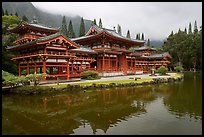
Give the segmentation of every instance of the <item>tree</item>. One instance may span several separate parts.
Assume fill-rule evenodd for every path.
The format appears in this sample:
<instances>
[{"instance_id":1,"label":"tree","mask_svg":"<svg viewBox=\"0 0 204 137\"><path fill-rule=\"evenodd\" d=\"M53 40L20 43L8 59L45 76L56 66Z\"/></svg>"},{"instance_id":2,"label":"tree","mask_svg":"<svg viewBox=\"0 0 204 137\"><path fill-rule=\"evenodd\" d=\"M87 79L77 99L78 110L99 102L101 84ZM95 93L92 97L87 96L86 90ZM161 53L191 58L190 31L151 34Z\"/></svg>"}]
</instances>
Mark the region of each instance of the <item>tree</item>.
<instances>
[{"instance_id":1,"label":"tree","mask_svg":"<svg viewBox=\"0 0 204 137\"><path fill-rule=\"evenodd\" d=\"M144 40L144 34L142 32L141 40Z\"/></svg>"},{"instance_id":2,"label":"tree","mask_svg":"<svg viewBox=\"0 0 204 137\"><path fill-rule=\"evenodd\" d=\"M71 38L75 38L75 35L72 24L72 21L70 19L68 30L68 37Z\"/></svg>"},{"instance_id":3,"label":"tree","mask_svg":"<svg viewBox=\"0 0 204 137\"><path fill-rule=\"evenodd\" d=\"M16 11L15 15L18 17L18 13Z\"/></svg>"},{"instance_id":4,"label":"tree","mask_svg":"<svg viewBox=\"0 0 204 137\"><path fill-rule=\"evenodd\" d=\"M195 20L194 27L194 33L198 33L197 24L197 22Z\"/></svg>"},{"instance_id":5,"label":"tree","mask_svg":"<svg viewBox=\"0 0 204 137\"><path fill-rule=\"evenodd\" d=\"M96 24L97 26L96 21L96 20L95 18L93 22L95 26Z\"/></svg>"},{"instance_id":6,"label":"tree","mask_svg":"<svg viewBox=\"0 0 204 137\"><path fill-rule=\"evenodd\" d=\"M100 17L99 23L99 27L102 28L102 22Z\"/></svg>"},{"instance_id":7,"label":"tree","mask_svg":"<svg viewBox=\"0 0 204 137\"><path fill-rule=\"evenodd\" d=\"M191 34L192 33L191 22L189 24L189 29L188 34Z\"/></svg>"},{"instance_id":8,"label":"tree","mask_svg":"<svg viewBox=\"0 0 204 137\"><path fill-rule=\"evenodd\" d=\"M171 33L169 36L173 36L174 34L172 30Z\"/></svg>"},{"instance_id":9,"label":"tree","mask_svg":"<svg viewBox=\"0 0 204 137\"><path fill-rule=\"evenodd\" d=\"M67 22L66 24L66 20L65 16L63 16L61 30L60 28L60 32L64 35L68 37L67 24L66 26Z\"/></svg>"},{"instance_id":10,"label":"tree","mask_svg":"<svg viewBox=\"0 0 204 137\"><path fill-rule=\"evenodd\" d=\"M85 28L84 21L83 17L81 18L80 29L79 36L84 36L85 34Z\"/></svg>"},{"instance_id":11,"label":"tree","mask_svg":"<svg viewBox=\"0 0 204 137\"><path fill-rule=\"evenodd\" d=\"M119 35L123 35L121 33L121 27L118 23L117 30Z\"/></svg>"},{"instance_id":12,"label":"tree","mask_svg":"<svg viewBox=\"0 0 204 137\"><path fill-rule=\"evenodd\" d=\"M13 16L11 12L10 16Z\"/></svg>"},{"instance_id":13,"label":"tree","mask_svg":"<svg viewBox=\"0 0 204 137\"><path fill-rule=\"evenodd\" d=\"M150 47L150 39L148 39L147 44L148 47Z\"/></svg>"},{"instance_id":14,"label":"tree","mask_svg":"<svg viewBox=\"0 0 204 137\"><path fill-rule=\"evenodd\" d=\"M9 16L8 15L8 11L6 10L5 10L5 15Z\"/></svg>"},{"instance_id":15,"label":"tree","mask_svg":"<svg viewBox=\"0 0 204 137\"><path fill-rule=\"evenodd\" d=\"M4 16L4 11L2 7L2 16Z\"/></svg>"},{"instance_id":16,"label":"tree","mask_svg":"<svg viewBox=\"0 0 204 137\"><path fill-rule=\"evenodd\" d=\"M23 14L22 20L28 22L28 18L24 15Z\"/></svg>"},{"instance_id":17,"label":"tree","mask_svg":"<svg viewBox=\"0 0 204 137\"><path fill-rule=\"evenodd\" d=\"M139 36L140 35L136 34L136 40L139 40Z\"/></svg>"},{"instance_id":18,"label":"tree","mask_svg":"<svg viewBox=\"0 0 204 137\"><path fill-rule=\"evenodd\" d=\"M138 33L138 40L140 40L140 33Z\"/></svg>"},{"instance_id":19,"label":"tree","mask_svg":"<svg viewBox=\"0 0 204 137\"><path fill-rule=\"evenodd\" d=\"M187 35L187 31L186 26L184 31Z\"/></svg>"},{"instance_id":20,"label":"tree","mask_svg":"<svg viewBox=\"0 0 204 137\"><path fill-rule=\"evenodd\" d=\"M129 38L130 38L130 31L128 29L126 37Z\"/></svg>"}]
</instances>

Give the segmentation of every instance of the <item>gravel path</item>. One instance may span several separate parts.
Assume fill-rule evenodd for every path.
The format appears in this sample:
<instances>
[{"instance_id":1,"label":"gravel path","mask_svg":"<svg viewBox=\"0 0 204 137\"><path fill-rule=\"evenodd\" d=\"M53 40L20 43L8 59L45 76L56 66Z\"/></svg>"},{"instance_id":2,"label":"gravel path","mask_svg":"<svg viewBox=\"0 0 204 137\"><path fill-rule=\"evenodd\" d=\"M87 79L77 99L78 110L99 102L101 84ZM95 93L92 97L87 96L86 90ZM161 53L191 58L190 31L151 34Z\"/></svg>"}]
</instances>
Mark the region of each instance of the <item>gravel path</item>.
<instances>
[{"instance_id":1,"label":"gravel path","mask_svg":"<svg viewBox=\"0 0 204 137\"><path fill-rule=\"evenodd\" d=\"M104 77L100 79L96 80L83 80L74 82L70 82L58 83L61 84L73 84L87 82L100 82L104 81L119 80L126 80L128 79L137 77L142 79L145 78L163 78L172 76L176 74L177 73L166 73L170 75L168 76L158 76L160 75L154 76L150 76L150 74L133 75L124 76L108 77ZM56 85L56 83L52 84L42 84L48 86L52 85Z\"/></svg>"}]
</instances>

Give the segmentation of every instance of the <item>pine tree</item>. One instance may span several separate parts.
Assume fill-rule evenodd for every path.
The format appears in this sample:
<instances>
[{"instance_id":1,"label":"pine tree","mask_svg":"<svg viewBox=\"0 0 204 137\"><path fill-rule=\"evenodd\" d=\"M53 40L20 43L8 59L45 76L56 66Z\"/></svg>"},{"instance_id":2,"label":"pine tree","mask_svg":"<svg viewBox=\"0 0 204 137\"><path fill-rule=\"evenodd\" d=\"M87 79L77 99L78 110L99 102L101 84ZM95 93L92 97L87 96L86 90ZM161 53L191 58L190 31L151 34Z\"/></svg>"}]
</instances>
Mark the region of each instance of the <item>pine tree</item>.
<instances>
[{"instance_id":1,"label":"pine tree","mask_svg":"<svg viewBox=\"0 0 204 137\"><path fill-rule=\"evenodd\" d=\"M140 39L139 38L137 33L136 36L136 40Z\"/></svg>"},{"instance_id":2,"label":"pine tree","mask_svg":"<svg viewBox=\"0 0 204 137\"><path fill-rule=\"evenodd\" d=\"M83 17L81 19L80 30L79 35L80 37L85 35L85 27Z\"/></svg>"},{"instance_id":3,"label":"pine tree","mask_svg":"<svg viewBox=\"0 0 204 137\"><path fill-rule=\"evenodd\" d=\"M18 13L16 11L15 15L18 17Z\"/></svg>"},{"instance_id":4,"label":"pine tree","mask_svg":"<svg viewBox=\"0 0 204 137\"><path fill-rule=\"evenodd\" d=\"M197 22L195 20L194 27L194 33L198 33L197 24Z\"/></svg>"},{"instance_id":5,"label":"pine tree","mask_svg":"<svg viewBox=\"0 0 204 137\"><path fill-rule=\"evenodd\" d=\"M6 10L5 10L5 15L9 16L8 15L8 11Z\"/></svg>"},{"instance_id":6,"label":"pine tree","mask_svg":"<svg viewBox=\"0 0 204 137\"><path fill-rule=\"evenodd\" d=\"M2 16L4 16L4 11L2 7Z\"/></svg>"},{"instance_id":7,"label":"pine tree","mask_svg":"<svg viewBox=\"0 0 204 137\"><path fill-rule=\"evenodd\" d=\"M28 22L28 18L24 15L23 14L22 20Z\"/></svg>"},{"instance_id":8,"label":"pine tree","mask_svg":"<svg viewBox=\"0 0 204 137\"><path fill-rule=\"evenodd\" d=\"M138 40L140 40L140 33L138 33Z\"/></svg>"},{"instance_id":9,"label":"pine tree","mask_svg":"<svg viewBox=\"0 0 204 137\"><path fill-rule=\"evenodd\" d=\"M13 16L11 12L10 16Z\"/></svg>"},{"instance_id":10,"label":"pine tree","mask_svg":"<svg viewBox=\"0 0 204 137\"><path fill-rule=\"evenodd\" d=\"M169 36L173 36L174 34L172 30L171 33Z\"/></svg>"},{"instance_id":11,"label":"pine tree","mask_svg":"<svg viewBox=\"0 0 204 137\"><path fill-rule=\"evenodd\" d=\"M75 35L72 24L72 21L70 20L68 28L68 37L71 38L75 38Z\"/></svg>"},{"instance_id":12,"label":"pine tree","mask_svg":"<svg viewBox=\"0 0 204 137\"><path fill-rule=\"evenodd\" d=\"M144 34L142 32L141 40L144 40Z\"/></svg>"},{"instance_id":13,"label":"pine tree","mask_svg":"<svg viewBox=\"0 0 204 137\"><path fill-rule=\"evenodd\" d=\"M96 21L96 20L95 18L93 22L95 26L96 24L97 26Z\"/></svg>"},{"instance_id":14,"label":"pine tree","mask_svg":"<svg viewBox=\"0 0 204 137\"><path fill-rule=\"evenodd\" d=\"M121 33L121 27L118 23L117 30L119 35L123 35Z\"/></svg>"},{"instance_id":15,"label":"pine tree","mask_svg":"<svg viewBox=\"0 0 204 137\"><path fill-rule=\"evenodd\" d=\"M99 27L102 28L102 22L100 17L99 23Z\"/></svg>"},{"instance_id":16,"label":"pine tree","mask_svg":"<svg viewBox=\"0 0 204 137\"><path fill-rule=\"evenodd\" d=\"M192 34L191 21L189 24L189 29L188 34Z\"/></svg>"},{"instance_id":17,"label":"pine tree","mask_svg":"<svg viewBox=\"0 0 204 137\"><path fill-rule=\"evenodd\" d=\"M68 37L67 24L66 26L67 22L66 24L66 20L65 16L63 16L61 30L60 28L60 32L64 35Z\"/></svg>"},{"instance_id":18,"label":"pine tree","mask_svg":"<svg viewBox=\"0 0 204 137\"><path fill-rule=\"evenodd\" d=\"M148 47L150 47L150 39L148 39L147 44Z\"/></svg>"},{"instance_id":19,"label":"pine tree","mask_svg":"<svg viewBox=\"0 0 204 137\"><path fill-rule=\"evenodd\" d=\"M127 36L125 37L130 38L130 31L128 29L127 34Z\"/></svg>"},{"instance_id":20,"label":"pine tree","mask_svg":"<svg viewBox=\"0 0 204 137\"><path fill-rule=\"evenodd\" d=\"M187 31L186 26L184 31L187 35Z\"/></svg>"}]
</instances>

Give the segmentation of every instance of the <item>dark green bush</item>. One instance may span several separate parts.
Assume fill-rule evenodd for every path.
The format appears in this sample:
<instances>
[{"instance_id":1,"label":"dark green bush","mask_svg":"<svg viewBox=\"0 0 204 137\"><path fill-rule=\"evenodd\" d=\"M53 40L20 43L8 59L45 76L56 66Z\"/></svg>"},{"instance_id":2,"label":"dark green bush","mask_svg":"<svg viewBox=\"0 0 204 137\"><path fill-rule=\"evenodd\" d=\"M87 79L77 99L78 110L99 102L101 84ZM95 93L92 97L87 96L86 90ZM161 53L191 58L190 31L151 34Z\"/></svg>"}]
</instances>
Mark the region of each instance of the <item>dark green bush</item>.
<instances>
[{"instance_id":1,"label":"dark green bush","mask_svg":"<svg viewBox=\"0 0 204 137\"><path fill-rule=\"evenodd\" d=\"M161 75L166 75L167 71L167 68L163 66L162 66L156 70L156 73L159 73Z\"/></svg>"},{"instance_id":2,"label":"dark green bush","mask_svg":"<svg viewBox=\"0 0 204 137\"><path fill-rule=\"evenodd\" d=\"M82 72L82 74L81 78L83 79L92 80L96 79L100 79L99 74L98 76L98 72L90 70L88 71L86 71Z\"/></svg>"},{"instance_id":3,"label":"dark green bush","mask_svg":"<svg viewBox=\"0 0 204 137\"><path fill-rule=\"evenodd\" d=\"M183 68L181 66L177 66L174 68L176 72L183 72Z\"/></svg>"}]
</instances>

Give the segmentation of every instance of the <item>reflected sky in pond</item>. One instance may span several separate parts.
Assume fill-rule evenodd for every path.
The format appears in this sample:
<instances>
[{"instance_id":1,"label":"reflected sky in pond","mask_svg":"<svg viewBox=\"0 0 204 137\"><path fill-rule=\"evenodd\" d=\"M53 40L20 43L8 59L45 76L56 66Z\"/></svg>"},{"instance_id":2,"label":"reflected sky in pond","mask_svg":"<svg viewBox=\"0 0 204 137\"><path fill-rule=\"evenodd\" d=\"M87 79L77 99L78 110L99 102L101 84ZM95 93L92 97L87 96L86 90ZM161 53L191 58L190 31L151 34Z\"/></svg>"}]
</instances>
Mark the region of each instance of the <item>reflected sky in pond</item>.
<instances>
[{"instance_id":1,"label":"reflected sky in pond","mask_svg":"<svg viewBox=\"0 0 204 137\"><path fill-rule=\"evenodd\" d=\"M134 134L138 135L153 134L202 134L202 84L201 73L185 73L185 77L184 81L165 84L134 87L114 88L99 90L87 90L85 93L81 91L77 91L73 93L63 93L52 95L36 95L32 96L22 95L2 95L2 133L5 134Z\"/></svg>"}]
</instances>

